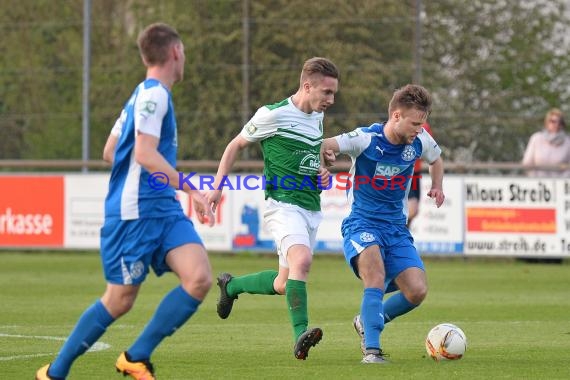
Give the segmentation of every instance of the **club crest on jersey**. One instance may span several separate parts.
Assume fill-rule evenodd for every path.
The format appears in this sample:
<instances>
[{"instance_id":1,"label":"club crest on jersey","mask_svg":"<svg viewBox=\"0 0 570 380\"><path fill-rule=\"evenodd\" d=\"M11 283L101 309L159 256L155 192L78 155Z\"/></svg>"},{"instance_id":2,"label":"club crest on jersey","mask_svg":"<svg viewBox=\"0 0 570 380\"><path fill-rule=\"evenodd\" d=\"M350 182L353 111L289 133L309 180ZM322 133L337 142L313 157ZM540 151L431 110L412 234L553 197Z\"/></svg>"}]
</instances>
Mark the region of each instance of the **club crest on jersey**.
<instances>
[{"instance_id":1,"label":"club crest on jersey","mask_svg":"<svg viewBox=\"0 0 570 380\"><path fill-rule=\"evenodd\" d=\"M368 232L362 232L359 237L361 241L366 243L374 241L375 239L373 234Z\"/></svg>"},{"instance_id":2,"label":"club crest on jersey","mask_svg":"<svg viewBox=\"0 0 570 380\"><path fill-rule=\"evenodd\" d=\"M157 107L157 103L153 101L148 100L148 101L143 102L142 106L141 113L143 116L147 117L150 115L155 113Z\"/></svg>"},{"instance_id":3,"label":"club crest on jersey","mask_svg":"<svg viewBox=\"0 0 570 380\"><path fill-rule=\"evenodd\" d=\"M402 159L405 161L410 161L415 160L416 156L416 152L413 146L409 145L407 145L404 149L401 155Z\"/></svg>"},{"instance_id":4,"label":"club crest on jersey","mask_svg":"<svg viewBox=\"0 0 570 380\"><path fill-rule=\"evenodd\" d=\"M257 127L253 124L252 123L248 123L245 128L247 133L250 135L252 135L257 131Z\"/></svg>"}]
</instances>

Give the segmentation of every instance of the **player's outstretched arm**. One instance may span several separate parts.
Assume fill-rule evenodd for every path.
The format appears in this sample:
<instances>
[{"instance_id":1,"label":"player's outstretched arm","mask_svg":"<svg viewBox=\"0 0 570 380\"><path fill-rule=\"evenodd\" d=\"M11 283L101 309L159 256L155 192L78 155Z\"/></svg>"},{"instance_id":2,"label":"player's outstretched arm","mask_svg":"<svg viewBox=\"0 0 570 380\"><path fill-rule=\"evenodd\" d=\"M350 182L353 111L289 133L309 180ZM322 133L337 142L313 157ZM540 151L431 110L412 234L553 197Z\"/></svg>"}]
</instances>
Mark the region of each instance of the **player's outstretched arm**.
<instances>
[{"instance_id":1,"label":"player's outstretched arm","mask_svg":"<svg viewBox=\"0 0 570 380\"><path fill-rule=\"evenodd\" d=\"M430 163L429 170L432 182L431 188L427 195L431 198L435 199L436 205L438 208L444 203L445 197L442 186L444 170L444 166L441 157Z\"/></svg>"},{"instance_id":2,"label":"player's outstretched arm","mask_svg":"<svg viewBox=\"0 0 570 380\"><path fill-rule=\"evenodd\" d=\"M252 142L247 140L240 134L235 137L226 147L219 164L215 180L213 186L215 189L207 192L206 197L211 209L215 212L217 206L221 198L222 192L220 185L230 172L240 152Z\"/></svg>"}]
</instances>

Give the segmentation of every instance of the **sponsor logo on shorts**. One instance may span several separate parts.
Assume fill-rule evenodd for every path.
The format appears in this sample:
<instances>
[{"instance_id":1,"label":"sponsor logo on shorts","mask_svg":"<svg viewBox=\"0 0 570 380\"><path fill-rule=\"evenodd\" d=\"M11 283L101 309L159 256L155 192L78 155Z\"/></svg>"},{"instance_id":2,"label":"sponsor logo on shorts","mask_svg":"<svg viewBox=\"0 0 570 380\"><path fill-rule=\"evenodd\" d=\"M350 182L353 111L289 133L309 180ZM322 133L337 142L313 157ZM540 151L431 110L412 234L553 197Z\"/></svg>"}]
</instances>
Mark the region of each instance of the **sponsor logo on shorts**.
<instances>
[{"instance_id":1,"label":"sponsor logo on shorts","mask_svg":"<svg viewBox=\"0 0 570 380\"><path fill-rule=\"evenodd\" d=\"M359 237L361 241L366 243L371 242L375 240L375 238L373 234L368 232L362 232Z\"/></svg>"},{"instance_id":2,"label":"sponsor logo on shorts","mask_svg":"<svg viewBox=\"0 0 570 380\"><path fill-rule=\"evenodd\" d=\"M136 279L143 275L144 271L144 265L141 261L137 261L133 263L132 263L130 267L130 271L129 271L132 278L132 279Z\"/></svg>"}]
</instances>

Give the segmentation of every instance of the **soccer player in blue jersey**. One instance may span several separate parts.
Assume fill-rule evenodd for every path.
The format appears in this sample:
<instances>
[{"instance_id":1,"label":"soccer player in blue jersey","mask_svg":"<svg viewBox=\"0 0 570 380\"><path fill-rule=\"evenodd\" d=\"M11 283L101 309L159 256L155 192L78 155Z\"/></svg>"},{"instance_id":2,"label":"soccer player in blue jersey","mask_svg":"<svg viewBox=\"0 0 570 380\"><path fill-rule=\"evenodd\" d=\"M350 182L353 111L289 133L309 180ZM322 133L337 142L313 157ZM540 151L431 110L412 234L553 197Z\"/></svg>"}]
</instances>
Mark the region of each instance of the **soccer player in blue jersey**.
<instances>
[{"instance_id":1,"label":"soccer player in blue jersey","mask_svg":"<svg viewBox=\"0 0 570 380\"><path fill-rule=\"evenodd\" d=\"M386 363L385 356L381 346L380 336L386 323L418 306L427 295L427 285L423 262L414 246L412 237L406 225L407 219L406 203L416 158L422 158L428 162L432 185L427 195L434 199L437 207L441 207L445 197L442 189L443 165L440 148L434 140L422 127L426 121L431 109L432 97L426 89L417 85L408 85L395 91L388 107L389 119L384 123L377 123L325 140L322 146L324 152L349 154L353 163L351 170L352 183L347 191L352 213L343 221L341 229L344 241L344 252L346 260L358 278L362 280L364 287L360 315L355 318L355 326L362 337L363 363ZM384 293L400 290L384 302Z\"/></svg>"},{"instance_id":2,"label":"soccer player in blue jersey","mask_svg":"<svg viewBox=\"0 0 570 380\"><path fill-rule=\"evenodd\" d=\"M175 168L177 151L177 128L171 93L172 86L183 78L185 58L184 47L179 35L172 27L164 24L151 24L139 35L138 44L142 60L147 69L145 80L137 86L124 108L107 142L104 157L113 163L108 193L105 202L105 220L101 232L101 257L107 285L102 297L85 310L54 361L38 370L36 380L65 379L73 362L101 337L109 325L132 308L140 287L151 267L158 276L170 271L175 273L180 280L180 285L171 290L164 298L151 319L133 345L120 355L116 363L116 370L139 380L151 380L155 378L150 360L151 354L164 338L173 334L195 313L211 287L212 280L210 263L205 248L192 223L184 213L175 195L175 188L180 188L178 173ZM204 195L184 185L184 190L191 197L200 222L213 224L213 215ZM152 187L152 174L158 172L168 179L171 186L159 191Z\"/></svg>"}]
</instances>

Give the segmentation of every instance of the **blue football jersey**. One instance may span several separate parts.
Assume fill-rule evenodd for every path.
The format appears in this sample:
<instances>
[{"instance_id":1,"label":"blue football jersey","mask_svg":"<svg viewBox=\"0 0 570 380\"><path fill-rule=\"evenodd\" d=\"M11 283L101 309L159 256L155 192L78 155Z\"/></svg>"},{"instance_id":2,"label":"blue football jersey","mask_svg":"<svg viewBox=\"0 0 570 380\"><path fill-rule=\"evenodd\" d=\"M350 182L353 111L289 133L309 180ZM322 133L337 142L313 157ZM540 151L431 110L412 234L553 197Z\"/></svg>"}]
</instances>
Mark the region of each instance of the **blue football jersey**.
<instances>
[{"instance_id":1,"label":"blue football jersey","mask_svg":"<svg viewBox=\"0 0 570 380\"><path fill-rule=\"evenodd\" d=\"M411 144L391 144L383 133L385 124L375 123L368 127L360 128L336 137L341 152L350 155L352 160L352 165L349 178L351 183L347 185L347 194L351 207L350 217L383 221L395 224L405 224L407 220L407 196L411 183L415 160L421 158L432 164L441 154L441 149L429 133L424 130L417 136Z\"/></svg>"},{"instance_id":2,"label":"blue football jersey","mask_svg":"<svg viewBox=\"0 0 570 380\"><path fill-rule=\"evenodd\" d=\"M155 79L148 79L138 85L126 104L113 128L111 133L119 138L115 152L108 192L105 202L105 217L119 217L123 220L129 220L143 218L162 217L179 213L182 209L180 204L176 197L174 188L170 186L162 190L153 189L148 182L149 173L135 161L134 154L135 138L138 132L152 135L159 139L158 150L171 166L176 167L177 144L177 125L170 91Z\"/></svg>"}]
</instances>

